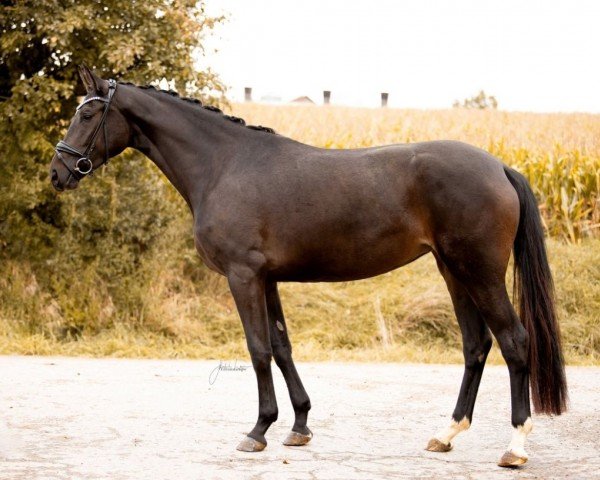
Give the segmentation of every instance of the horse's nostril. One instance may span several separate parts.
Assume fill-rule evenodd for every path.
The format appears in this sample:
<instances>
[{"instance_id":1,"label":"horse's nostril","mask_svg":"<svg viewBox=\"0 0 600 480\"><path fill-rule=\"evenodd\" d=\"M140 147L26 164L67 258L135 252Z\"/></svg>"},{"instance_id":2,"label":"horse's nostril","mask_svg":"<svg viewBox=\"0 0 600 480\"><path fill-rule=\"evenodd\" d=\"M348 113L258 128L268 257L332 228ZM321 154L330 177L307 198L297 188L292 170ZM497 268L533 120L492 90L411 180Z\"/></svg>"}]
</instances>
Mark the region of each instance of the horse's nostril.
<instances>
[{"instance_id":1,"label":"horse's nostril","mask_svg":"<svg viewBox=\"0 0 600 480\"><path fill-rule=\"evenodd\" d=\"M59 191L63 191L63 187L60 184L58 173L56 169L52 169L51 172L51 182L55 189Z\"/></svg>"}]
</instances>

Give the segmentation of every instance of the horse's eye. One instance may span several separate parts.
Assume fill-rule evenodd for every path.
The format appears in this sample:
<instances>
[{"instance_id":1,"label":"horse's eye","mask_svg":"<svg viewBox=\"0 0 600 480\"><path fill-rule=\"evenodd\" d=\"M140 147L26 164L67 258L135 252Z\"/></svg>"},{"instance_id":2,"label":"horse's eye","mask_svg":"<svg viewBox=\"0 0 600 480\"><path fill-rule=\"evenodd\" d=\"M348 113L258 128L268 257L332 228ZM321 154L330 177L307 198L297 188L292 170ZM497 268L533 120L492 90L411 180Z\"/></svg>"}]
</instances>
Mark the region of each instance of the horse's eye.
<instances>
[{"instance_id":1,"label":"horse's eye","mask_svg":"<svg viewBox=\"0 0 600 480\"><path fill-rule=\"evenodd\" d=\"M84 120L88 120L92 118L92 113L88 111L82 113L82 117Z\"/></svg>"}]
</instances>

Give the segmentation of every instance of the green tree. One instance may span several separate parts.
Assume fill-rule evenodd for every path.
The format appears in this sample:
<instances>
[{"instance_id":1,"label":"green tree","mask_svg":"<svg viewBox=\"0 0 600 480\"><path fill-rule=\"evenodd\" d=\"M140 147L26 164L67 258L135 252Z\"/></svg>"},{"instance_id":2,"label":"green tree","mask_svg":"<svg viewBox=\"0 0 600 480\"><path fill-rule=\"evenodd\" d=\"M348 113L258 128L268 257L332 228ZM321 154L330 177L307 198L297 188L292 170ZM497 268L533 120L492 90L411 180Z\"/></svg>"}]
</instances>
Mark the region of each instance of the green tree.
<instances>
[{"instance_id":1,"label":"green tree","mask_svg":"<svg viewBox=\"0 0 600 480\"><path fill-rule=\"evenodd\" d=\"M222 19L207 15L203 3L196 0L150 0L125 2L113 0L4 0L0 12L0 191L0 268L4 259L25 262L33 268L38 283L56 298L76 284L79 289L79 304L72 307L73 316L82 309L100 283L110 289L127 275L134 276L143 256L161 239L170 223L179 222L185 208L153 165L134 152L123 153L123 161L115 161L92 179L85 180L76 194L58 195L50 186L48 168L56 141L63 137L78 102L77 97L84 94L75 66L85 63L103 76L145 84L165 80L182 93L207 98L221 96L225 89L214 72L194 70L194 59L204 55L203 40ZM83 284L86 270L92 278L88 284Z\"/></svg>"}]
</instances>

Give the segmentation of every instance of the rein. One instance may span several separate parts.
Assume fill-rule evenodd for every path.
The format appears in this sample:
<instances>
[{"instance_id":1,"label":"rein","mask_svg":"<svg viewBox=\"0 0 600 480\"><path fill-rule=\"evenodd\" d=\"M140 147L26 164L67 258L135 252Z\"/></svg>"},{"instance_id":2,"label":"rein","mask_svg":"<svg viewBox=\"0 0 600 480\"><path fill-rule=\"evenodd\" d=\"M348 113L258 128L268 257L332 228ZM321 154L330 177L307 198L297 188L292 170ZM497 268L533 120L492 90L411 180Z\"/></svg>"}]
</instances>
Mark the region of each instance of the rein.
<instances>
[{"instance_id":1,"label":"rein","mask_svg":"<svg viewBox=\"0 0 600 480\"><path fill-rule=\"evenodd\" d=\"M95 147L95 141L101 129L103 129L105 146L105 159L98 167L108 163L109 162L108 141L106 122L106 118L117 87L117 82L110 78L109 83L108 97L93 96L85 100L77 107L76 112L78 111L86 104L93 101L101 101L105 103L101 119L94 132L86 148L83 153L63 141L59 141L55 148L57 156L75 179L79 180L88 175L92 175L94 170L93 164L90 157ZM79 157L74 167L70 167L60 152Z\"/></svg>"}]
</instances>

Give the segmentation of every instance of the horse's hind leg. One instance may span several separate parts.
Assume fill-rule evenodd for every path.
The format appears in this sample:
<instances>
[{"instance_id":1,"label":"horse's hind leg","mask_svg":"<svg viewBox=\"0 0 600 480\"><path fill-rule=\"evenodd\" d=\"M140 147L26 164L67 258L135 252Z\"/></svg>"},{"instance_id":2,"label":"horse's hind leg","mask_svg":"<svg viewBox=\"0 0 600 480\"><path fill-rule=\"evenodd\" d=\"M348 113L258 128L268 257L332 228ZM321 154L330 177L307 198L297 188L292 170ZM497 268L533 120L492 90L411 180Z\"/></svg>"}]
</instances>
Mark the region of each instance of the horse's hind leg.
<instances>
[{"instance_id":1,"label":"horse's hind leg","mask_svg":"<svg viewBox=\"0 0 600 480\"><path fill-rule=\"evenodd\" d=\"M451 274L443 263L436 257L440 271L444 278L449 290L462 335L465 366L463 378L456 406L452 415L452 421L450 425L436 433L427 446L427 451L446 452L452 448L452 439L459 433L469 428L471 424L475 402L486 359L492 344L491 335L476 306L463 285Z\"/></svg>"},{"instance_id":2,"label":"horse's hind leg","mask_svg":"<svg viewBox=\"0 0 600 480\"><path fill-rule=\"evenodd\" d=\"M496 337L509 370L511 394L512 424L514 428L512 441L497 465L505 467L512 467L524 464L528 458L525 448L525 439L532 429L529 392L529 335L516 314L508 296L503 280L496 283L485 283L469 286L469 290L483 317Z\"/></svg>"},{"instance_id":3,"label":"horse's hind leg","mask_svg":"<svg viewBox=\"0 0 600 480\"><path fill-rule=\"evenodd\" d=\"M282 307L280 301L276 282L267 282L266 289L266 297L269 320L271 344L275 360L285 379L295 414L295 421L291 431L286 438L283 443L290 446L298 446L307 444L312 437L312 433L306 425L308 413L311 407L310 400L304 388L293 361L292 356L292 350L288 335Z\"/></svg>"},{"instance_id":4,"label":"horse's hind leg","mask_svg":"<svg viewBox=\"0 0 600 480\"><path fill-rule=\"evenodd\" d=\"M524 464L528 457L524 448L525 440L532 428L529 393L529 336L514 310L506 290L505 277L510 251L510 244L502 245L500 236L496 245L491 241L468 245L455 249L446 249L446 255L441 258L449 270L464 286L486 325L490 328L498 343L509 370L511 394L512 424L514 428L513 438L507 450L499 462L500 466L510 467Z\"/></svg>"}]
</instances>

